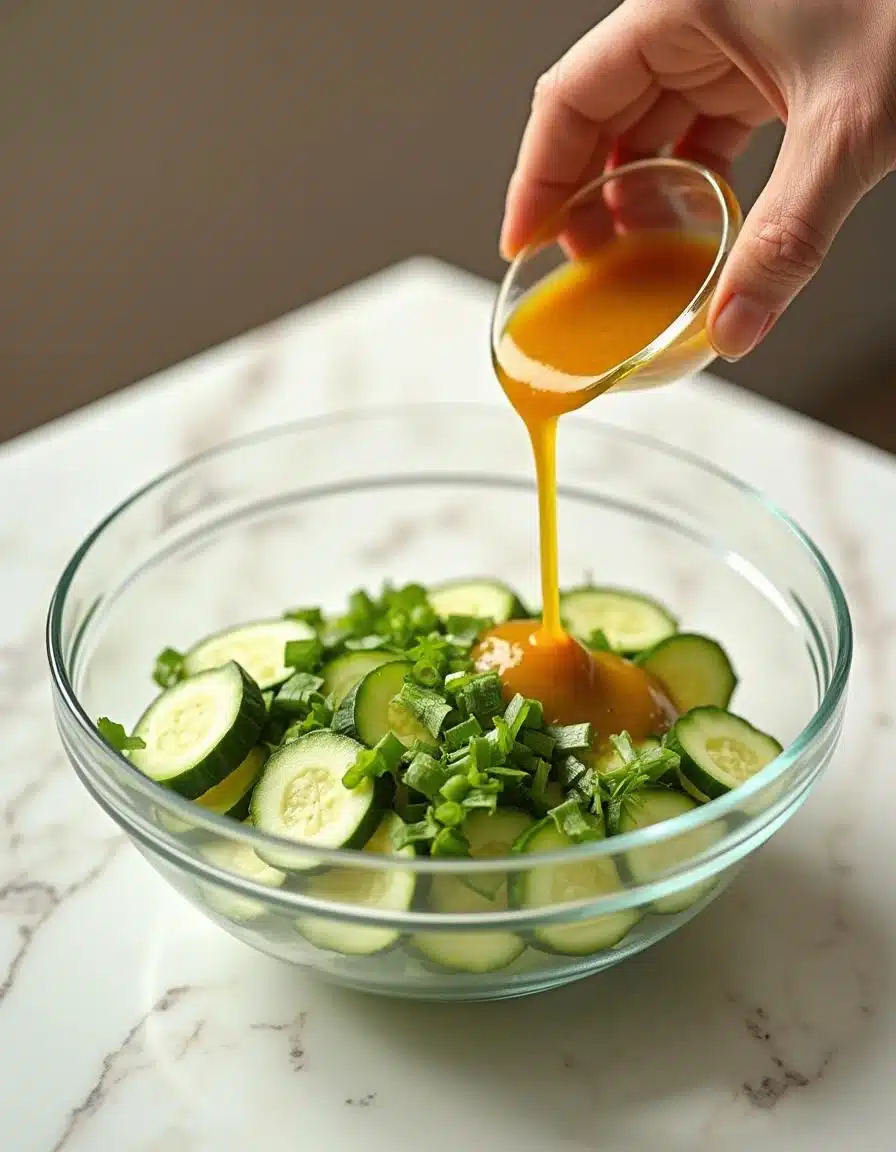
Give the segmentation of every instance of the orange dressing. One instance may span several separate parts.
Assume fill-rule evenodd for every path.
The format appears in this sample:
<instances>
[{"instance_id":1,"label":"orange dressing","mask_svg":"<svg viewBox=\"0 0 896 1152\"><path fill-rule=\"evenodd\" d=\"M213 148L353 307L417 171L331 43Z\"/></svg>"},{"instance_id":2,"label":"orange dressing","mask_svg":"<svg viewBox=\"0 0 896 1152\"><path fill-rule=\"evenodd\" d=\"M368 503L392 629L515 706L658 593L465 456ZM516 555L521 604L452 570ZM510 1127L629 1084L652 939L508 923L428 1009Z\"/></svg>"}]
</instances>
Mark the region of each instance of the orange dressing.
<instances>
[{"instance_id":1,"label":"orange dressing","mask_svg":"<svg viewBox=\"0 0 896 1152\"><path fill-rule=\"evenodd\" d=\"M560 616L557 543L556 432L558 417L583 405L615 381L594 381L648 345L682 314L709 274L717 249L700 238L673 233L630 233L614 236L593 257L568 264L528 293L509 319L496 351L496 371L510 402L525 423L532 444L538 490L542 609L542 621L511 621L487 632L473 654L478 668L499 670L508 696L516 692L543 700L547 721L563 723L591 720L602 739L626 729L635 741L668 728L676 712L661 686L638 667L611 653L591 653L564 631ZM685 334L695 360L706 354L705 334Z\"/></svg>"}]
</instances>

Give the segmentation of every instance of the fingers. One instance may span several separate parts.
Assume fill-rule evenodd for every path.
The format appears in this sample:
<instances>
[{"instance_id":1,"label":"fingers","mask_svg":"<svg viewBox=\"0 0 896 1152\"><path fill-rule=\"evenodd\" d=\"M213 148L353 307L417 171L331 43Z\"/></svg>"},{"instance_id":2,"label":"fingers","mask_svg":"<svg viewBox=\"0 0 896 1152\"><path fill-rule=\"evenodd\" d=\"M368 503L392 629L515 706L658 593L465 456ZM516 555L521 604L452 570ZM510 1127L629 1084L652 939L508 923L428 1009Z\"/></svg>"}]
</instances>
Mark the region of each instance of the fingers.
<instances>
[{"instance_id":1,"label":"fingers","mask_svg":"<svg viewBox=\"0 0 896 1152\"><path fill-rule=\"evenodd\" d=\"M673 91L664 91L650 109L639 121L620 137L614 156L614 165L618 166L631 161L654 155L671 142L678 140L686 134L692 123L696 114L694 107L683 94Z\"/></svg>"},{"instance_id":2,"label":"fingers","mask_svg":"<svg viewBox=\"0 0 896 1152\"><path fill-rule=\"evenodd\" d=\"M837 122L800 121L795 117L790 123L770 179L746 219L744 226L724 269L711 306L708 321L710 339L721 356L733 360L745 355L766 335L786 307L816 272L840 227L865 190L854 164L849 162L853 144Z\"/></svg>"},{"instance_id":3,"label":"fingers","mask_svg":"<svg viewBox=\"0 0 896 1152\"><path fill-rule=\"evenodd\" d=\"M753 133L753 128L734 118L698 116L678 141L674 150L674 156L693 160L706 166L727 179L729 175L732 161L744 151Z\"/></svg>"},{"instance_id":4,"label":"fingers","mask_svg":"<svg viewBox=\"0 0 896 1152\"><path fill-rule=\"evenodd\" d=\"M538 227L569 198L570 194L603 168L613 137L641 119L658 98L652 77L637 48L637 27L629 7L623 4L577 43L539 82L513 177L509 185L501 236L501 252L509 259L530 241Z\"/></svg>"}]
</instances>

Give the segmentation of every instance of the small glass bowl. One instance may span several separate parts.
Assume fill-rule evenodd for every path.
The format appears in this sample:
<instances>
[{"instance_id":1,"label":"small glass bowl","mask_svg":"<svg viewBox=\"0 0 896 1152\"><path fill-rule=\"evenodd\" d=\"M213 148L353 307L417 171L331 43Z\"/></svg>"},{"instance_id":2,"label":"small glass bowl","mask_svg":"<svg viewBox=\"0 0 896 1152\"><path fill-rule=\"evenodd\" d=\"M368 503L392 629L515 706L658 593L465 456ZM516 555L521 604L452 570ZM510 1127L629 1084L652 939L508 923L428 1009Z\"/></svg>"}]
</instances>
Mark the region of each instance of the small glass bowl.
<instances>
[{"instance_id":1,"label":"small glass bowl","mask_svg":"<svg viewBox=\"0 0 896 1152\"><path fill-rule=\"evenodd\" d=\"M507 332L507 324L524 297L570 262L594 256L607 241L624 233L647 237L671 234L701 241L712 254L712 262L694 297L668 327L633 355L596 377L569 377L557 388L576 392L582 404L603 391L647 389L688 376L706 367L717 356L705 330L709 306L742 223L742 213L733 190L719 175L697 162L671 157L650 157L609 169L578 191L544 224L535 238L510 262L498 290L491 325L492 358L497 370L505 369L512 378L529 381L537 388L542 377L554 375L552 368L529 360ZM598 327L607 320L595 309L594 324Z\"/></svg>"},{"instance_id":2,"label":"small glass bowl","mask_svg":"<svg viewBox=\"0 0 896 1152\"><path fill-rule=\"evenodd\" d=\"M343 851L316 851L319 867L367 877L367 890L382 887L394 871L413 872L417 895L409 910L391 911L346 902L332 883L324 900L307 872L288 875L276 888L233 867L233 857L291 847L234 821L200 809L145 778L101 740L92 722L103 713L131 726L155 691L150 679L154 655L166 644L182 648L209 632L305 603L337 610L353 587L487 574L508 581L533 605L537 579L537 523L530 454L522 424L505 408L428 405L293 424L229 444L167 473L117 508L83 543L62 575L49 611L48 647L58 728L69 759L87 790L176 889L223 928L254 947L356 988L399 996L460 1000L520 996L584 977L638 952L678 928L724 889L739 864L791 816L832 756L842 725L851 652L851 622L841 588L819 550L787 516L754 491L706 464L643 437L574 417L560 425L561 580L567 587L587 579L639 589L666 602L689 629L710 633L725 643L741 680L731 707L782 740L786 751L740 790L674 821L537 860L539 870L613 864L617 881L599 896L512 910L473 900L431 902L436 886L467 892L473 874L498 887L520 874L523 857L482 861L406 859ZM319 946L336 938L355 955Z\"/></svg>"}]
</instances>

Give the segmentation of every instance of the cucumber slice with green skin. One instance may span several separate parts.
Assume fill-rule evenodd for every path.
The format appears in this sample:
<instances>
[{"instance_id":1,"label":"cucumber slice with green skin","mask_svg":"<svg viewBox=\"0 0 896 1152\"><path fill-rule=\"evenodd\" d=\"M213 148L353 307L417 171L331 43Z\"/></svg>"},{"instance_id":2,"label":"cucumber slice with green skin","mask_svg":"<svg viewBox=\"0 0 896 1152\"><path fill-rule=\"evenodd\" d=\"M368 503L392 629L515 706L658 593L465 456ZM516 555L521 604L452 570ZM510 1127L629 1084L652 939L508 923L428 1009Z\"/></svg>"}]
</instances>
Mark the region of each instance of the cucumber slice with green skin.
<instances>
[{"instance_id":1,"label":"cucumber slice with green skin","mask_svg":"<svg viewBox=\"0 0 896 1152\"><path fill-rule=\"evenodd\" d=\"M605 857L588 860L580 859L564 864L545 865L515 874L511 879L510 892L511 903L518 908L552 907L592 896L596 897L621 890L623 886L613 860ZM564 955L583 956L609 949L619 943L641 917L641 910L631 909L587 919L535 928L532 934L534 943L540 950ZM516 844L514 850L526 854L560 851L574 846L574 842L559 830L551 817L547 817L525 833Z\"/></svg>"},{"instance_id":2,"label":"cucumber slice with green skin","mask_svg":"<svg viewBox=\"0 0 896 1152\"><path fill-rule=\"evenodd\" d=\"M283 872L273 868L263 861L249 845L222 840L201 846L200 852L210 862L224 871L237 873L256 883L275 888L282 886L286 878ZM201 886L206 905L222 916L236 922L244 922L256 919L266 912L265 904L255 898L243 895L203 882Z\"/></svg>"},{"instance_id":3,"label":"cucumber slice with green skin","mask_svg":"<svg viewBox=\"0 0 896 1152\"><path fill-rule=\"evenodd\" d=\"M245 821L249 814L252 794L267 757L267 749L257 746L251 750L242 763L219 783L195 799L194 803L208 811L227 816L238 821ZM159 809L157 813L159 823L170 832L179 836L189 836L198 831L195 825Z\"/></svg>"},{"instance_id":4,"label":"cucumber slice with green skin","mask_svg":"<svg viewBox=\"0 0 896 1152\"><path fill-rule=\"evenodd\" d=\"M631 655L651 647L677 632L678 626L676 618L661 604L649 597L626 590L608 587L584 587L562 593L560 598L561 616L570 632L585 644L596 631L602 631L613 650Z\"/></svg>"},{"instance_id":5,"label":"cucumber slice with green skin","mask_svg":"<svg viewBox=\"0 0 896 1152\"><path fill-rule=\"evenodd\" d=\"M288 679L293 670L283 664L287 642L312 638L315 634L313 629L304 622L290 619L272 619L250 623L240 627L219 632L201 640L184 655L184 670L188 676L217 667L230 661L238 662L263 690L276 686Z\"/></svg>"},{"instance_id":6,"label":"cucumber slice with green skin","mask_svg":"<svg viewBox=\"0 0 896 1152\"><path fill-rule=\"evenodd\" d=\"M682 785L691 796L702 802L720 797L742 784L764 768L782 752L782 745L771 736L757 729L742 718L717 707L699 707L680 717L667 737L666 744L680 755L679 775Z\"/></svg>"},{"instance_id":7,"label":"cucumber slice with green skin","mask_svg":"<svg viewBox=\"0 0 896 1152\"><path fill-rule=\"evenodd\" d=\"M252 792L261 774L268 755L266 748L255 746L238 767L211 789L196 798L195 803L210 811L227 816L242 822L249 816Z\"/></svg>"},{"instance_id":8,"label":"cucumber slice with green skin","mask_svg":"<svg viewBox=\"0 0 896 1152\"><path fill-rule=\"evenodd\" d=\"M725 834L724 822L717 821L673 840L633 849L626 855L625 867L634 884L643 884L652 882L708 849ZM684 793L667 788L652 788L636 794L624 807L619 824L620 834L636 831L685 814L699 807L699 803ZM702 898L717 883L715 877L658 899L652 906L653 911L662 914L675 914L686 910Z\"/></svg>"},{"instance_id":9,"label":"cucumber slice with green skin","mask_svg":"<svg viewBox=\"0 0 896 1152\"><path fill-rule=\"evenodd\" d=\"M694 708L709 705L724 708L728 706L737 684L737 677L726 653L716 641L702 635L691 633L680 633L663 641L638 657L636 662L662 683L679 712L687 712Z\"/></svg>"},{"instance_id":10,"label":"cucumber slice with green skin","mask_svg":"<svg viewBox=\"0 0 896 1152\"><path fill-rule=\"evenodd\" d=\"M257 829L268 834L323 848L361 848L379 825L383 797L378 782L367 779L352 791L344 787L341 779L361 750L361 746L349 737L319 729L285 745L272 754L253 793L251 808L252 821ZM316 860L298 853L264 850L264 859L273 866L289 871L302 871L317 867Z\"/></svg>"},{"instance_id":11,"label":"cucumber slice with green skin","mask_svg":"<svg viewBox=\"0 0 896 1152\"><path fill-rule=\"evenodd\" d=\"M509 856L514 843L536 822L528 813L512 808L498 808L491 812L474 810L464 821L462 830L470 846L470 855L474 858ZM479 872L463 877L463 882L475 891L493 901L506 880L506 876L502 871L492 873Z\"/></svg>"},{"instance_id":12,"label":"cucumber slice with green skin","mask_svg":"<svg viewBox=\"0 0 896 1152\"><path fill-rule=\"evenodd\" d=\"M387 663L399 661L400 657L393 654L377 651L352 651L336 657L324 665L320 674L325 679L321 691L324 696L333 696L334 707L338 707L351 689L369 672Z\"/></svg>"},{"instance_id":13,"label":"cucumber slice with green skin","mask_svg":"<svg viewBox=\"0 0 896 1152\"><path fill-rule=\"evenodd\" d=\"M454 580L439 584L429 590L427 595L430 605L440 618L445 619L451 616L470 616L490 619L498 623L526 615L526 610L516 593L504 583L492 580Z\"/></svg>"},{"instance_id":14,"label":"cucumber slice with green skin","mask_svg":"<svg viewBox=\"0 0 896 1152\"><path fill-rule=\"evenodd\" d=\"M308 894L318 899L355 907L376 908L388 912L409 910L414 899L416 879L413 871L364 870L360 869L335 869L313 876L306 890ZM318 915L305 915L297 921L298 930L307 940L318 948L352 956L371 955L395 946L401 933L394 929L352 924ZM394 854L393 835L403 822L396 814L389 812L383 816L377 829L362 851L384 855ZM396 854L413 859L416 853L413 846L409 845Z\"/></svg>"},{"instance_id":15,"label":"cucumber slice with green skin","mask_svg":"<svg viewBox=\"0 0 896 1152\"><path fill-rule=\"evenodd\" d=\"M146 747L129 752L131 763L146 776L190 799L196 799L218 784L241 765L259 738L266 714L261 691L238 664L231 662L219 668L198 674L180 682L158 696L137 723L133 734L144 741Z\"/></svg>"},{"instance_id":16,"label":"cucumber slice with green skin","mask_svg":"<svg viewBox=\"0 0 896 1152\"><path fill-rule=\"evenodd\" d=\"M508 931L469 929L421 932L411 937L411 946L418 954L439 967L457 972L484 974L505 968L520 956L525 948L525 941L519 936ZM428 903L433 911L445 914L477 913L492 914L506 909L506 889L502 887L493 901L474 890L455 876L434 875L430 885Z\"/></svg>"},{"instance_id":17,"label":"cucumber slice with green skin","mask_svg":"<svg viewBox=\"0 0 896 1152\"><path fill-rule=\"evenodd\" d=\"M348 693L335 713L332 723L333 731L349 736L372 748L390 730L408 748L417 740L432 744L432 734L402 706L394 701L413 666L409 661L389 661L367 673Z\"/></svg>"}]
</instances>

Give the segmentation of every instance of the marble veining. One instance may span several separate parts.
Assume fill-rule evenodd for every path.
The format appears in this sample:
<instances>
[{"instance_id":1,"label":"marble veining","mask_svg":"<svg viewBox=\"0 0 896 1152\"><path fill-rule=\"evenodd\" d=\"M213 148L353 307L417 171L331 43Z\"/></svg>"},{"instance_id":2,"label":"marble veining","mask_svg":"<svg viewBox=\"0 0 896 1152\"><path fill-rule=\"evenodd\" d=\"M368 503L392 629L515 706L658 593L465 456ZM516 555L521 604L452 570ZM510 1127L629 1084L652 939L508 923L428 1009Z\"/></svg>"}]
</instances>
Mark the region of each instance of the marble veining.
<instances>
[{"instance_id":1,"label":"marble veining","mask_svg":"<svg viewBox=\"0 0 896 1152\"><path fill-rule=\"evenodd\" d=\"M290 1150L393 1150L414 1102L430 1152L457 1148L459 1131L444 1112L445 1100L463 1101L464 1127L496 1152L747 1151L759 1146L797 1152L848 1142L870 1152L892 1149L891 1086L896 1064L896 907L891 900L896 851L890 818L896 687L894 602L896 469L886 456L705 377L643 397L621 394L601 401L600 416L704 455L767 491L812 533L846 586L857 634L855 668L844 737L833 766L803 809L708 912L652 951L579 986L518 1003L453 1006L389 1003L338 990L252 952L199 917L151 871L86 795L66 763L53 727L45 669L43 618L54 583L75 546L109 508L166 467L233 436L298 417L382 403L454 399L500 403L486 349L491 287L430 260L410 262L0 449L0 709L4 758L0 789L0 1147L11 1152ZM397 523L354 561L381 566L418 528ZM186 484L175 491L165 512L171 524L211 493ZM462 510L446 506L441 531L457 531ZM681 602L698 592L681 576Z\"/></svg>"}]
</instances>

